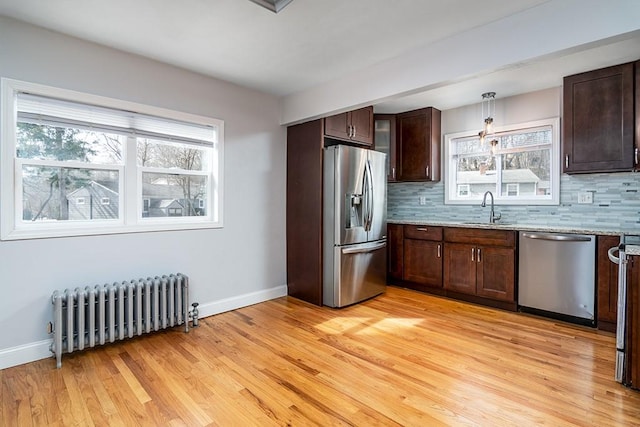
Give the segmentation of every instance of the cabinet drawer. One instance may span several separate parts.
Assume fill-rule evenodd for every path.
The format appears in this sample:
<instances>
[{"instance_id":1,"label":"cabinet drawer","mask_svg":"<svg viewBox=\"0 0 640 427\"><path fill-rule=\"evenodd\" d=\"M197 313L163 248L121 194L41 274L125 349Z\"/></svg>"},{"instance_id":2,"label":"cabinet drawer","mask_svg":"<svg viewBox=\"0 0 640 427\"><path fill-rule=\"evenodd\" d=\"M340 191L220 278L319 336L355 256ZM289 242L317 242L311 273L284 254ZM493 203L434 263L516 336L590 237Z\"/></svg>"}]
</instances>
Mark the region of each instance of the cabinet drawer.
<instances>
[{"instance_id":1,"label":"cabinet drawer","mask_svg":"<svg viewBox=\"0 0 640 427\"><path fill-rule=\"evenodd\" d=\"M404 225L404 239L417 239L424 240L441 241L443 234L443 227L437 227L417 225Z\"/></svg>"},{"instance_id":2,"label":"cabinet drawer","mask_svg":"<svg viewBox=\"0 0 640 427\"><path fill-rule=\"evenodd\" d=\"M511 230L493 230L485 229L463 228L445 228L444 233L444 240L448 242L466 243L469 244L499 246L515 247L516 236L516 232Z\"/></svg>"}]
</instances>

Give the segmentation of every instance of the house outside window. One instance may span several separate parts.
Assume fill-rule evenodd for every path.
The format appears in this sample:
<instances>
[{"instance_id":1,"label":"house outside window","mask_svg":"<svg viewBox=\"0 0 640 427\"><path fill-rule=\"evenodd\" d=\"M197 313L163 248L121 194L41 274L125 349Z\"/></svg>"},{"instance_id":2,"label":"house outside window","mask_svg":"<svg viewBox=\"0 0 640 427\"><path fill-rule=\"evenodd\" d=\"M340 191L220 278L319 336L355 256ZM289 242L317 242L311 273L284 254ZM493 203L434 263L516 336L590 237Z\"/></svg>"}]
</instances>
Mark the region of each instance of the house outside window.
<instances>
[{"instance_id":1,"label":"house outside window","mask_svg":"<svg viewBox=\"0 0 640 427\"><path fill-rule=\"evenodd\" d=\"M7 79L2 78L2 87L1 172L0 204L7 209L0 222L0 237L4 240L29 238L222 227L222 164L224 123L220 120Z\"/></svg>"},{"instance_id":2,"label":"house outside window","mask_svg":"<svg viewBox=\"0 0 640 427\"><path fill-rule=\"evenodd\" d=\"M458 196L461 197L465 197L469 196L470 193L468 192L470 191L469 184L458 184Z\"/></svg>"},{"instance_id":3,"label":"house outside window","mask_svg":"<svg viewBox=\"0 0 640 427\"><path fill-rule=\"evenodd\" d=\"M555 118L498 128L494 134L483 144L476 133L469 132L445 135L445 204L474 204L481 201L485 191L492 191L497 204L527 204L550 205L559 203L559 120ZM493 152L489 140L498 140Z\"/></svg>"}]
</instances>

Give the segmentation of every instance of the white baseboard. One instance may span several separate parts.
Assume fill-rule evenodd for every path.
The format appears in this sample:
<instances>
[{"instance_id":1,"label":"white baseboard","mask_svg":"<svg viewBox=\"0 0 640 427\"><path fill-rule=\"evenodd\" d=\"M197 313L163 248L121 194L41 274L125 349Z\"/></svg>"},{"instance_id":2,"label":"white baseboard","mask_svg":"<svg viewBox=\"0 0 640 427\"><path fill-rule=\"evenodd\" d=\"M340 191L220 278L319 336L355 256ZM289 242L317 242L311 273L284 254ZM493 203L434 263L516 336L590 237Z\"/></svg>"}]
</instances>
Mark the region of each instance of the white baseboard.
<instances>
[{"instance_id":1,"label":"white baseboard","mask_svg":"<svg viewBox=\"0 0 640 427\"><path fill-rule=\"evenodd\" d=\"M229 311L248 306L287 295L287 285L280 286L265 290L250 293L207 303L200 304L198 308L199 312L199 317L205 317Z\"/></svg>"},{"instance_id":2,"label":"white baseboard","mask_svg":"<svg viewBox=\"0 0 640 427\"><path fill-rule=\"evenodd\" d=\"M48 357L52 357L53 354L50 350L50 346L53 340L45 340L0 350L0 369L3 369L38 360L43 359Z\"/></svg>"},{"instance_id":3,"label":"white baseboard","mask_svg":"<svg viewBox=\"0 0 640 427\"><path fill-rule=\"evenodd\" d=\"M199 317L205 317L248 306L287 295L287 285L283 285L272 288L211 302L205 303L199 305ZM0 350L0 369L3 369L47 358L53 356L50 350L51 341L50 339ZM52 361L52 366L55 366L55 361Z\"/></svg>"}]
</instances>

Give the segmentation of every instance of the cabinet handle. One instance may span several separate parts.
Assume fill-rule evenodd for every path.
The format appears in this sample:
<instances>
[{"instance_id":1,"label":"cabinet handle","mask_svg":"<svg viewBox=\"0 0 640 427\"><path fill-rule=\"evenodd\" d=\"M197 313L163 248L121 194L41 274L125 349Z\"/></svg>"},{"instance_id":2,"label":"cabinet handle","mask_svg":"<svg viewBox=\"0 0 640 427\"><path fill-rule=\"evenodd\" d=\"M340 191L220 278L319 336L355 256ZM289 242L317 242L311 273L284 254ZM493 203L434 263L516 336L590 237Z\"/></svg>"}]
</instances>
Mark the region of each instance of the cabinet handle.
<instances>
[{"instance_id":1,"label":"cabinet handle","mask_svg":"<svg viewBox=\"0 0 640 427\"><path fill-rule=\"evenodd\" d=\"M428 165L425 169L427 179L428 177L429 179L429 167Z\"/></svg>"},{"instance_id":2,"label":"cabinet handle","mask_svg":"<svg viewBox=\"0 0 640 427\"><path fill-rule=\"evenodd\" d=\"M471 261L475 261L475 248L472 248L471 251Z\"/></svg>"},{"instance_id":3,"label":"cabinet handle","mask_svg":"<svg viewBox=\"0 0 640 427\"><path fill-rule=\"evenodd\" d=\"M477 250L477 262L480 263L481 261L481 250L479 247Z\"/></svg>"},{"instance_id":4,"label":"cabinet handle","mask_svg":"<svg viewBox=\"0 0 640 427\"><path fill-rule=\"evenodd\" d=\"M569 167L569 155L566 155L565 158L565 168L568 169Z\"/></svg>"},{"instance_id":5,"label":"cabinet handle","mask_svg":"<svg viewBox=\"0 0 640 427\"><path fill-rule=\"evenodd\" d=\"M392 177L394 181L396 178L396 171L394 166L392 169Z\"/></svg>"},{"instance_id":6,"label":"cabinet handle","mask_svg":"<svg viewBox=\"0 0 640 427\"><path fill-rule=\"evenodd\" d=\"M437 258L441 258L441 244L438 244L437 247Z\"/></svg>"},{"instance_id":7,"label":"cabinet handle","mask_svg":"<svg viewBox=\"0 0 640 427\"><path fill-rule=\"evenodd\" d=\"M353 137L353 127L352 125L348 125L348 137L351 138Z\"/></svg>"},{"instance_id":8,"label":"cabinet handle","mask_svg":"<svg viewBox=\"0 0 640 427\"><path fill-rule=\"evenodd\" d=\"M638 148L635 148L634 152L635 160L635 165L638 165L639 161L638 162L639 150Z\"/></svg>"},{"instance_id":9,"label":"cabinet handle","mask_svg":"<svg viewBox=\"0 0 640 427\"><path fill-rule=\"evenodd\" d=\"M428 228L421 227L416 229L418 231L424 231L424 232L428 231Z\"/></svg>"},{"instance_id":10,"label":"cabinet handle","mask_svg":"<svg viewBox=\"0 0 640 427\"><path fill-rule=\"evenodd\" d=\"M356 136L356 127L354 124L352 127L353 131L352 136L354 139Z\"/></svg>"}]
</instances>

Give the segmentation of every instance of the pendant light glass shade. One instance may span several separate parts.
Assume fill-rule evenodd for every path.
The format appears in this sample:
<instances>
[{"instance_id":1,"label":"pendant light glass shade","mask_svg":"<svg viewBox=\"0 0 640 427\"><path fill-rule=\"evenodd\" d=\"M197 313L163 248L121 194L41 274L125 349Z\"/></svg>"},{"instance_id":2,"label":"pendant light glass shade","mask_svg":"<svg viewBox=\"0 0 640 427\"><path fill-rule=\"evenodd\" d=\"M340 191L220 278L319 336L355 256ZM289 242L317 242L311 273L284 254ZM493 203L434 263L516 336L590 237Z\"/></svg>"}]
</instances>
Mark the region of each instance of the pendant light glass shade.
<instances>
[{"instance_id":1,"label":"pendant light glass shade","mask_svg":"<svg viewBox=\"0 0 640 427\"><path fill-rule=\"evenodd\" d=\"M482 94L482 116L484 119L483 129L479 133L480 141L482 145L484 145L486 137L493 134L493 123L494 119L493 116L495 112L495 92L487 92ZM492 143L493 146L493 140Z\"/></svg>"}]
</instances>

